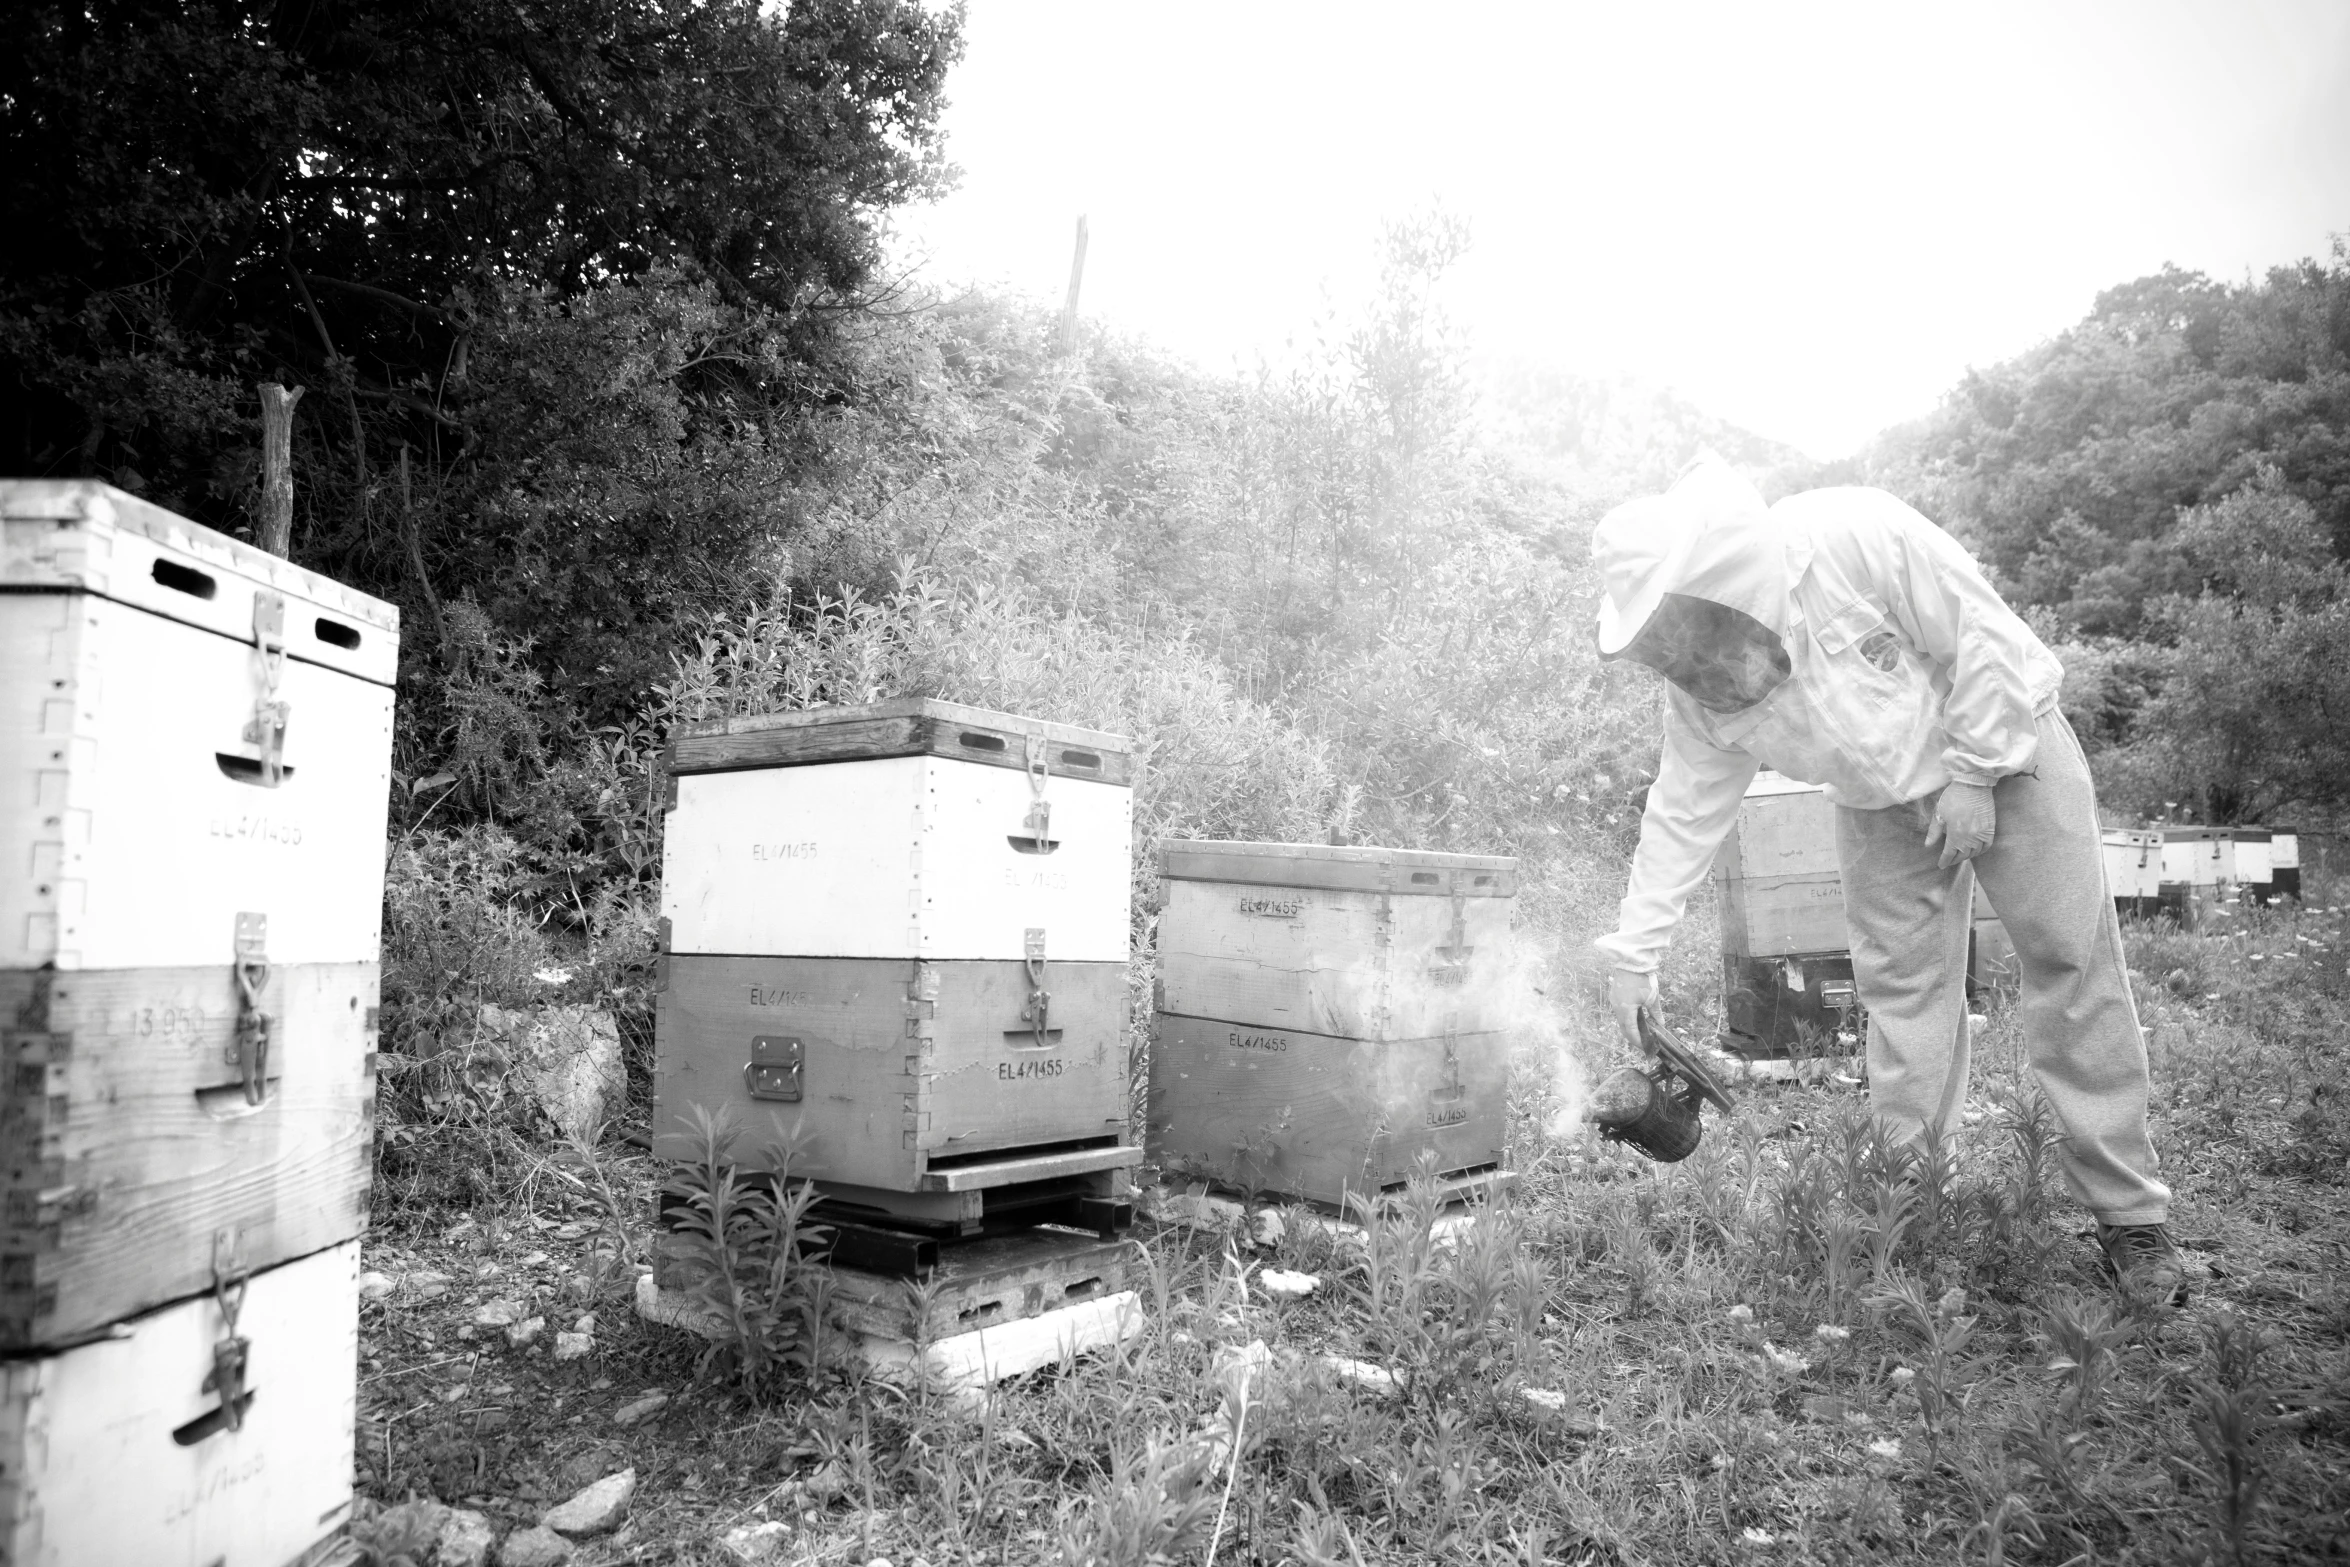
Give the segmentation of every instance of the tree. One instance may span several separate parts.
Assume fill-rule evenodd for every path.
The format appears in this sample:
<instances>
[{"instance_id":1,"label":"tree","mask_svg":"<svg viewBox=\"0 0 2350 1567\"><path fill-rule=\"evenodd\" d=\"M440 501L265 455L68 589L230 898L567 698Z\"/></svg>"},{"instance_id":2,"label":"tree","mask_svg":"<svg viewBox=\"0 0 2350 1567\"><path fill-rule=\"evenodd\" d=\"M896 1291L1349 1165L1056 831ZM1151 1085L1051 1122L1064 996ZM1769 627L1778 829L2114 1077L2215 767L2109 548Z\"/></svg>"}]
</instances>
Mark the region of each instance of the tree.
<instances>
[{"instance_id":1,"label":"tree","mask_svg":"<svg viewBox=\"0 0 2350 1567\"><path fill-rule=\"evenodd\" d=\"M233 530L252 492L251 383L274 377L307 382L301 555L378 589L401 591L415 561L387 517L401 448L437 479L496 453L471 414L485 350L517 310L665 277L707 290L735 337L674 367L693 402L739 395L798 404L840 394L827 362L843 312L873 280L878 216L941 178L937 121L945 72L959 52L960 11L931 14L910 0L534 0L488 8L447 0L35 1L20 9L0 73L0 446L10 472L97 474Z\"/></svg>"}]
</instances>

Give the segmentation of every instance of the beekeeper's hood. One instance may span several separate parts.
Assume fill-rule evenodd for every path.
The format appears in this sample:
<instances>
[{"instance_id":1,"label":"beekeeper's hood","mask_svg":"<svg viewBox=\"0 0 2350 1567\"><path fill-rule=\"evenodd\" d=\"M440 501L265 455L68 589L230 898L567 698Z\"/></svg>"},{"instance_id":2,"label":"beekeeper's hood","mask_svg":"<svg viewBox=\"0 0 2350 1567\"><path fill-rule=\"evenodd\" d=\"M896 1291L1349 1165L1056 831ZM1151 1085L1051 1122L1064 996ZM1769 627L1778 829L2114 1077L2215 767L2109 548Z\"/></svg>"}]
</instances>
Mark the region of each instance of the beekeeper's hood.
<instances>
[{"instance_id":1,"label":"beekeeper's hood","mask_svg":"<svg viewBox=\"0 0 2350 1567\"><path fill-rule=\"evenodd\" d=\"M1788 626L1787 560L1778 528L1758 491L1718 457L1708 451L1691 464L1666 493L1628 502L1607 513L1593 533L1593 554L1607 594L1599 614L1598 643L1602 657L1617 657L1634 641L1668 592L1705 599L1738 611L1782 636Z\"/></svg>"}]
</instances>

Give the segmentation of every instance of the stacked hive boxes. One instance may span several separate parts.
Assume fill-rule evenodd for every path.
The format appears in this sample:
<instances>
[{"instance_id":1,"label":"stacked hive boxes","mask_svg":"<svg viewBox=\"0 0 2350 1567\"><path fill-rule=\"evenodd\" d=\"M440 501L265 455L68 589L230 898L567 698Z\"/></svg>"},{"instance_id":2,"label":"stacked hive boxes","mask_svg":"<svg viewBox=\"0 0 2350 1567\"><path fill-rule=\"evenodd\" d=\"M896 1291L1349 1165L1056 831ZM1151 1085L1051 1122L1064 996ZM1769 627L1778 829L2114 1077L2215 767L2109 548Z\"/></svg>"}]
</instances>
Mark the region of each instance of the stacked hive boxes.
<instances>
[{"instance_id":1,"label":"stacked hive boxes","mask_svg":"<svg viewBox=\"0 0 2350 1567\"><path fill-rule=\"evenodd\" d=\"M1832 808L1819 787L1763 770L1750 785L1729 836L1715 858L1715 873L1720 892L1727 1045L1736 1053L1755 1060L1782 1058L1794 1050L1833 1050L1838 1032L1851 1029L1856 1005Z\"/></svg>"},{"instance_id":2,"label":"stacked hive boxes","mask_svg":"<svg viewBox=\"0 0 2350 1567\"><path fill-rule=\"evenodd\" d=\"M1166 895L1158 924L1159 1014L1150 1075L1149 1131L1152 1156L1171 1174L1334 1205L1404 1183L1425 1152L1447 1178L1489 1172L1501 1159L1512 999L1507 981L1516 874L1514 859L1427 852L1306 845L1171 841L1161 846Z\"/></svg>"},{"instance_id":3,"label":"stacked hive boxes","mask_svg":"<svg viewBox=\"0 0 2350 1567\"><path fill-rule=\"evenodd\" d=\"M392 608L97 483L0 482L0 864L0 1511L0 1560L13 1564L183 1560L280 1567L334 1531L350 1503L357 1315L356 1262L370 1167L379 926L397 624Z\"/></svg>"},{"instance_id":4,"label":"stacked hive boxes","mask_svg":"<svg viewBox=\"0 0 2350 1567\"><path fill-rule=\"evenodd\" d=\"M907 700L690 725L674 742L664 873L665 951L657 1010L657 1151L670 1158L695 1154L694 1111L748 1123L744 1163L771 1170L788 1144L791 1174L818 1180L828 1201L895 1224L970 1235L1013 1202L1114 1201L1142 1151L1130 1145L1126 1024L1131 870L1130 742L1116 736L930 700Z\"/></svg>"},{"instance_id":5,"label":"stacked hive boxes","mask_svg":"<svg viewBox=\"0 0 2350 1567\"><path fill-rule=\"evenodd\" d=\"M2230 831L2223 828L2173 826L2163 830L2163 868L2159 893L2160 906L2177 920L2182 929L2198 929L2214 908L2233 897L2234 852Z\"/></svg>"},{"instance_id":6,"label":"stacked hive boxes","mask_svg":"<svg viewBox=\"0 0 2350 1567\"><path fill-rule=\"evenodd\" d=\"M2157 830L2107 830L2102 836L2106 882L2119 914L2148 919L2159 911L2164 854L2163 835Z\"/></svg>"}]
</instances>

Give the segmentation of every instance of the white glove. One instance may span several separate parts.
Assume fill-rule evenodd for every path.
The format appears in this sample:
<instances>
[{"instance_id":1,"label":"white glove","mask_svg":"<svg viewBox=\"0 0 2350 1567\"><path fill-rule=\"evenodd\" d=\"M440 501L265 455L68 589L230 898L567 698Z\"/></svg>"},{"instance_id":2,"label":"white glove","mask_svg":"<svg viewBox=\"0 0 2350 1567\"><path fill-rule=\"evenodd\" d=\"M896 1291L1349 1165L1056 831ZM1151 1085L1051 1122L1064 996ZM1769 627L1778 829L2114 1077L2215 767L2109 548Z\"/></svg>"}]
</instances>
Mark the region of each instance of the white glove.
<instances>
[{"instance_id":1,"label":"white glove","mask_svg":"<svg viewBox=\"0 0 2350 1567\"><path fill-rule=\"evenodd\" d=\"M1606 1000L1625 1041L1636 1048L1641 1044L1638 1023L1638 1011L1643 1006L1655 1007L1658 999L1658 983L1655 973L1619 968L1610 971L1605 984Z\"/></svg>"},{"instance_id":2,"label":"white glove","mask_svg":"<svg viewBox=\"0 0 2350 1567\"><path fill-rule=\"evenodd\" d=\"M1947 870L1962 860L1970 860L1990 847L1994 843L1996 815L1992 786L1953 781L1942 791L1924 841L1927 848L1943 845L1938 867Z\"/></svg>"}]
</instances>

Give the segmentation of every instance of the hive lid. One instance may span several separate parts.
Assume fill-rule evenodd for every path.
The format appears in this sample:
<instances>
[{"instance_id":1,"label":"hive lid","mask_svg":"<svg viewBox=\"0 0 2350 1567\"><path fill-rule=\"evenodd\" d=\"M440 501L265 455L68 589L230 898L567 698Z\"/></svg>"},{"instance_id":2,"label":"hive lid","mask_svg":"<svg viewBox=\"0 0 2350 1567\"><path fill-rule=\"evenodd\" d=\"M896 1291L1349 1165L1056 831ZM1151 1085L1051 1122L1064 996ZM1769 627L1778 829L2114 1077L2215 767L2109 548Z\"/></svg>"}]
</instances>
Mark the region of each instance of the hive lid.
<instances>
[{"instance_id":1,"label":"hive lid","mask_svg":"<svg viewBox=\"0 0 2350 1567\"><path fill-rule=\"evenodd\" d=\"M1336 890L1358 890L1441 896L1515 896L1517 869L1516 858L1376 847L1170 839L1160 841L1161 871L1170 879Z\"/></svg>"},{"instance_id":2,"label":"hive lid","mask_svg":"<svg viewBox=\"0 0 2350 1567\"><path fill-rule=\"evenodd\" d=\"M1780 795L1819 794L1823 792L1823 786L1790 778L1769 769L1762 769L1757 772L1744 792L1744 798L1750 799Z\"/></svg>"},{"instance_id":3,"label":"hive lid","mask_svg":"<svg viewBox=\"0 0 2350 1567\"><path fill-rule=\"evenodd\" d=\"M255 595L274 592L284 600L282 633L288 656L388 686L396 676L399 616L395 607L97 480L0 480L0 591L84 592L247 643L255 638Z\"/></svg>"},{"instance_id":4,"label":"hive lid","mask_svg":"<svg viewBox=\"0 0 2350 1567\"><path fill-rule=\"evenodd\" d=\"M671 744L670 767L674 775L733 771L928 754L1024 771L1030 737L1042 739L1051 775L1131 785L1133 742L1129 737L928 698L907 697L858 706L835 706L705 721L679 727Z\"/></svg>"}]
</instances>

